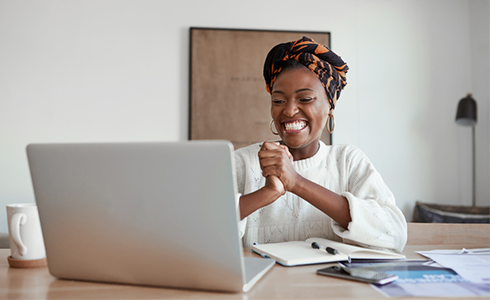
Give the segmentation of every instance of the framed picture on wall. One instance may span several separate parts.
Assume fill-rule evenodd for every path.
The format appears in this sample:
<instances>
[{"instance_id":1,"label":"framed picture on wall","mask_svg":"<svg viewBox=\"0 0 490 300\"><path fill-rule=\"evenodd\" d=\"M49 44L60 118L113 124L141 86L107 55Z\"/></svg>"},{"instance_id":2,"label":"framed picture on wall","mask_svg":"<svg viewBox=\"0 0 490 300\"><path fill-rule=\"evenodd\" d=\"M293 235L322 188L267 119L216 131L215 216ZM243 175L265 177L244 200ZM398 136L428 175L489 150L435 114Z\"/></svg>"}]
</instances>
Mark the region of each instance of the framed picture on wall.
<instances>
[{"instance_id":1,"label":"framed picture on wall","mask_svg":"<svg viewBox=\"0 0 490 300\"><path fill-rule=\"evenodd\" d=\"M277 44L292 41L307 36L320 43L330 47L330 32L277 31L211 28L190 28L190 92L189 115L189 140L218 139L230 140L236 149L255 143L267 140L277 140L278 136L272 134L269 127L271 119L270 112L270 96L266 91L263 75L263 65L268 52ZM322 138L326 144L330 144L330 135L325 129Z\"/></svg>"}]
</instances>

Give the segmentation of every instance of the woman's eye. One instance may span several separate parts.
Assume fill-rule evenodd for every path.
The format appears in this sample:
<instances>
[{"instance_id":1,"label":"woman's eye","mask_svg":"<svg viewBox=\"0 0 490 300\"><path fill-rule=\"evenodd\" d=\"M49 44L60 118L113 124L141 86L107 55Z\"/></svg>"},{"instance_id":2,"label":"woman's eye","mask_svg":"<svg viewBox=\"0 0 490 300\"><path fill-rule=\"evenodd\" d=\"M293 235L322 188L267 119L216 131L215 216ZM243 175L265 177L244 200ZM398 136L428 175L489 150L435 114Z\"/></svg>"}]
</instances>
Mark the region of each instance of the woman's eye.
<instances>
[{"instance_id":1,"label":"woman's eye","mask_svg":"<svg viewBox=\"0 0 490 300\"><path fill-rule=\"evenodd\" d=\"M304 98L300 99L300 102L304 102L302 103L307 102L308 102L314 99L312 98Z\"/></svg>"},{"instance_id":2,"label":"woman's eye","mask_svg":"<svg viewBox=\"0 0 490 300\"><path fill-rule=\"evenodd\" d=\"M284 103L284 100L278 99L274 99L273 98L272 103L276 104L280 104Z\"/></svg>"}]
</instances>

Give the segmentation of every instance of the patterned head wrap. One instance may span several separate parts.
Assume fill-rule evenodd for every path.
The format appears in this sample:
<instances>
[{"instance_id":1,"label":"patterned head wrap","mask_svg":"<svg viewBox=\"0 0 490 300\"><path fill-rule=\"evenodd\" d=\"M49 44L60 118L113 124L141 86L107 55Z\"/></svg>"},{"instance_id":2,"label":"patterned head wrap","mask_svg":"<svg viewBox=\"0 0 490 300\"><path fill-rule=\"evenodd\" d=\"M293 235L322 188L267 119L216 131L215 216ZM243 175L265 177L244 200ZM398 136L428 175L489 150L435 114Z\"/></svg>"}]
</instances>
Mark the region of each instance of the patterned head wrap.
<instances>
[{"instance_id":1,"label":"patterned head wrap","mask_svg":"<svg viewBox=\"0 0 490 300\"><path fill-rule=\"evenodd\" d=\"M284 63L289 60L296 60L308 68L318 77L324 87L332 109L335 108L336 101L340 96L341 91L346 86L346 74L348 67L346 63L337 55L324 45L319 44L306 36L299 40L276 45L268 54L264 66L263 74L266 82L266 89L270 94L275 81L282 70Z\"/></svg>"}]
</instances>

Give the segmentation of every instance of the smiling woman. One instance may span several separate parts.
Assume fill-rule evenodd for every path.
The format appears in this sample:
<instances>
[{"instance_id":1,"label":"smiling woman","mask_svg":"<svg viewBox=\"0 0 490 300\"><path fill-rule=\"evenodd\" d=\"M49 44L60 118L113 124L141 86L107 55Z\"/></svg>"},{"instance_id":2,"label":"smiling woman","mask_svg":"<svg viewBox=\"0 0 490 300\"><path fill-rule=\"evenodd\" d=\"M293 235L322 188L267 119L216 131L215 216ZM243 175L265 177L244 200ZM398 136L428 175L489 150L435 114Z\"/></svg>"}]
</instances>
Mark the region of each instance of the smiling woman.
<instances>
[{"instance_id":1,"label":"smiling woman","mask_svg":"<svg viewBox=\"0 0 490 300\"><path fill-rule=\"evenodd\" d=\"M236 171L240 200L241 228L244 245L248 247L255 243L264 243L303 240L310 237L319 237L356 244L367 247L402 251L407 239L407 228L405 219L395 202L395 198L365 154L356 147L345 145L326 146L319 138L332 117L336 102L346 83L347 64L328 48L306 37L299 40L275 46L268 54L264 67L264 77L266 81L266 89L271 95L271 131L281 138L275 142L264 142L236 150Z\"/></svg>"}]
</instances>

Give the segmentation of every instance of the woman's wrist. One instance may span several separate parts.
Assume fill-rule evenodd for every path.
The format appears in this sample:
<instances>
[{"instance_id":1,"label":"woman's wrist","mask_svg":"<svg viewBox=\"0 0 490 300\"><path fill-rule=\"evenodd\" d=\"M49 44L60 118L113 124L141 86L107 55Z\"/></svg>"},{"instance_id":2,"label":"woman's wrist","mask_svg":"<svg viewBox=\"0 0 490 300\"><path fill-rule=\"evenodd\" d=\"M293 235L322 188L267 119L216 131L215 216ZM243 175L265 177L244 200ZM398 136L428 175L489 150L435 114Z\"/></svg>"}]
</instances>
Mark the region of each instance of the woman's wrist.
<instances>
[{"instance_id":1,"label":"woman's wrist","mask_svg":"<svg viewBox=\"0 0 490 300\"><path fill-rule=\"evenodd\" d=\"M267 185L266 185L259 190L262 190L264 192L265 196L264 198L269 200L268 203L269 204L273 202L283 195L286 192L281 192L274 187Z\"/></svg>"},{"instance_id":2,"label":"woman's wrist","mask_svg":"<svg viewBox=\"0 0 490 300\"><path fill-rule=\"evenodd\" d=\"M300 195L306 188L307 190L307 185L309 182L309 180L305 179L305 178L298 174L297 173L297 177L294 182L294 186L288 191L296 195L301 197Z\"/></svg>"}]
</instances>

